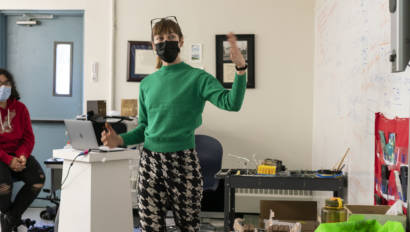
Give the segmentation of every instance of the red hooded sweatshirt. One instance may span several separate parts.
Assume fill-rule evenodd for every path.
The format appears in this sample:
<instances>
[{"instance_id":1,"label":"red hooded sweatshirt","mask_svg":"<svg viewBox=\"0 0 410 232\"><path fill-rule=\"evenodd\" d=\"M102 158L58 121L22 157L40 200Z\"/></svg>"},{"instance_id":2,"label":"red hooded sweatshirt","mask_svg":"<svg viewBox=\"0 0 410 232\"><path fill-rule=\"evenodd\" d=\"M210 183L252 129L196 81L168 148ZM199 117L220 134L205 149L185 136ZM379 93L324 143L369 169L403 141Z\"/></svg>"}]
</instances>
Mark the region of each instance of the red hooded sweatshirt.
<instances>
[{"instance_id":1,"label":"red hooded sweatshirt","mask_svg":"<svg viewBox=\"0 0 410 232\"><path fill-rule=\"evenodd\" d=\"M25 105L21 102L17 100L13 99L7 100L7 104L6 109L0 108L0 161L6 163L8 166L13 158L13 156L9 153L13 153L19 158L22 154L27 158L29 157L33 149L35 141L34 135L32 129L30 116L28 110Z\"/></svg>"}]
</instances>

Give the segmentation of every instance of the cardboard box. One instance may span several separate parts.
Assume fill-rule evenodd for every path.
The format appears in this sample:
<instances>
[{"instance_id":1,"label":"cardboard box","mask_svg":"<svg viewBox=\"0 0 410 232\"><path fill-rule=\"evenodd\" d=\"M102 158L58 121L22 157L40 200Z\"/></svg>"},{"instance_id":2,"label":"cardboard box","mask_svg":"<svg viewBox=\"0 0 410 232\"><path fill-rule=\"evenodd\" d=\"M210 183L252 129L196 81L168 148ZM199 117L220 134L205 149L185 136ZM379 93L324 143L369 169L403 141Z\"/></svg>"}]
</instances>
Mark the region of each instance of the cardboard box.
<instances>
[{"instance_id":1,"label":"cardboard box","mask_svg":"<svg viewBox=\"0 0 410 232\"><path fill-rule=\"evenodd\" d=\"M348 213L348 217L352 215L363 215L366 220L370 220L374 219L378 221L382 226L385 222L390 221L396 221L402 223L404 229L405 227L406 229L406 216L404 215L400 215L396 216L392 215L385 215L385 214L390 208L390 206L386 205L345 205L346 210L347 208Z\"/></svg>"},{"instance_id":2,"label":"cardboard box","mask_svg":"<svg viewBox=\"0 0 410 232\"><path fill-rule=\"evenodd\" d=\"M300 222L302 225L302 232L314 232L314 231L318 225L317 218L317 201L278 201L260 200L260 227L264 229L264 219L268 219L271 209L274 211L275 215L274 219L287 222Z\"/></svg>"},{"instance_id":3,"label":"cardboard box","mask_svg":"<svg viewBox=\"0 0 410 232\"><path fill-rule=\"evenodd\" d=\"M91 100L87 101L87 107L86 105L87 110L87 114L91 113L92 115L97 116L106 116L106 101L104 100Z\"/></svg>"},{"instance_id":4,"label":"cardboard box","mask_svg":"<svg viewBox=\"0 0 410 232\"><path fill-rule=\"evenodd\" d=\"M136 117L138 113L138 100L136 99L122 99L121 102L121 116L134 117Z\"/></svg>"}]
</instances>

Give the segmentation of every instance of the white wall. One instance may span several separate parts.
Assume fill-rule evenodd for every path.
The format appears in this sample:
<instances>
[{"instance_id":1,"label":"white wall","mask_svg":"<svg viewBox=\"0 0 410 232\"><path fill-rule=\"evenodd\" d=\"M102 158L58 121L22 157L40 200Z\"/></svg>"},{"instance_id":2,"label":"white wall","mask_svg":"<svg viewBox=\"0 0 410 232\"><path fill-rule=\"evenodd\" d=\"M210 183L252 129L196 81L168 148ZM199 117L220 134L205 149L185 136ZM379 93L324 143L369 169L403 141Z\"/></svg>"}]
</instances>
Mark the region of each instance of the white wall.
<instances>
[{"instance_id":1,"label":"white wall","mask_svg":"<svg viewBox=\"0 0 410 232\"><path fill-rule=\"evenodd\" d=\"M269 156L282 159L289 168L311 168L313 87L313 64L314 0L260 0L256 1L244 0L209 0L205 1L191 0L117 0L117 28L115 62L115 108L119 110L121 98L137 98L139 83L126 83L127 51L127 40L150 40L150 18L172 15L177 16L185 36L185 47L194 42L203 44L203 68L215 76L215 34L224 34L230 31L237 33L255 33L256 66L255 71L256 89L248 89L242 110L238 113L231 113L222 111L208 103L204 113L203 125L197 132L211 135L217 138L223 143L225 158L228 153L249 155L256 153L259 159ZM44 10L63 9L85 9L84 74L84 100L108 99L110 70L110 19L111 15L110 0L38 0L34 2L29 0L0 1L0 9L40 9ZM99 81L94 83L91 79L91 62L100 62ZM224 160L224 166L239 166L234 160ZM182 56L186 61L189 53L188 49L182 49Z\"/></svg>"},{"instance_id":2,"label":"white wall","mask_svg":"<svg viewBox=\"0 0 410 232\"><path fill-rule=\"evenodd\" d=\"M242 0L209 0L205 1L177 0L172 1L154 0L145 1L121 0L118 4L116 70L116 107L120 107L120 98L137 98L139 83L126 83L127 51L127 40L150 40L150 19L172 15L177 16L185 37L185 49L181 49L183 60L188 61L190 43L201 43L203 47L203 68L215 76L215 34L225 34L230 31L243 34L255 34L255 53L256 67L255 72L256 88L247 90L242 110L238 113L231 113L222 111L208 103L203 114L203 125L197 132L214 136L220 140L224 147L224 166L239 166L235 159L226 159L228 153L239 155L246 154L250 157L255 152L260 159L269 156L282 159L289 168L311 168L311 163L313 63L313 14L314 2L310 0L290 0L284 1L260 0L256 1Z\"/></svg>"},{"instance_id":3,"label":"white wall","mask_svg":"<svg viewBox=\"0 0 410 232\"><path fill-rule=\"evenodd\" d=\"M349 204L373 204L375 140L374 131L376 112L381 112L391 119L396 116L403 117L409 117L410 95L410 81L409 72L394 74L390 73L391 66L388 60L390 52L390 16L387 0L316 0L315 11L315 68L314 91L313 150L313 168L330 168L341 158L348 146L352 149L347 161L349 176Z\"/></svg>"}]
</instances>

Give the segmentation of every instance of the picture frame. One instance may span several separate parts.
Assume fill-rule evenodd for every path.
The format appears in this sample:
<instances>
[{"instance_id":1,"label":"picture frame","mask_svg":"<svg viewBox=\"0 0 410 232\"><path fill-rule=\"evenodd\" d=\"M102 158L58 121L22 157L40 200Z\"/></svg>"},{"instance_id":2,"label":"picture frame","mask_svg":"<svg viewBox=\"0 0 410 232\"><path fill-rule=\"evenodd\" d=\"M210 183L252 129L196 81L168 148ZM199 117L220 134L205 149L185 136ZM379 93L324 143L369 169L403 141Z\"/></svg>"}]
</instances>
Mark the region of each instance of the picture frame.
<instances>
[{"instance_id":1,"label":"picture frame","mask_svg":"<svg viewBox=\"0 0 410 232\"><path fill-rule=\"evenodd\" d=\"M226 35L216 35L216 77L221 83L225 88L231 88L234 81L236 71L235 64L231 61L230 56L230 46L228 41ZM237 43L243 55L248 66L247 71L247 88L255 88L255 46L254 42L255 34L236 34L237 39Z\"/></svg>"},{"instance_id":2,"label":"picture frame","mask_svg":"<svg viewBox=\"0 0 410 232\"><path fill-rule=\"evenodd\" d=\"M198 43L192 43L190 47L190 62L195 63L201 63L202 61L202 44Z\"/></svg>"},{"instance_id":3,"label":"picture frame","mask_svg":"<svg viewBox=\"0 0 410 232\"><path fill-rule=\"evenodd\" d=\"M121 116L130 117L136 117L138 114L138 99L121 99Z\"/></svg>"},{"instance_id":4,"label":"picture frame","mask_svg":"<svg viewBox=\"0 0 410 232\"><path fill-rule=\"evenodd\" d=\"M127 82L139 82L143 80L147 76L152 73L156 71L155 64L156 66L156 56L153 50L151 41L128 41L127 64Z\"/></svg>"}]
</instances>

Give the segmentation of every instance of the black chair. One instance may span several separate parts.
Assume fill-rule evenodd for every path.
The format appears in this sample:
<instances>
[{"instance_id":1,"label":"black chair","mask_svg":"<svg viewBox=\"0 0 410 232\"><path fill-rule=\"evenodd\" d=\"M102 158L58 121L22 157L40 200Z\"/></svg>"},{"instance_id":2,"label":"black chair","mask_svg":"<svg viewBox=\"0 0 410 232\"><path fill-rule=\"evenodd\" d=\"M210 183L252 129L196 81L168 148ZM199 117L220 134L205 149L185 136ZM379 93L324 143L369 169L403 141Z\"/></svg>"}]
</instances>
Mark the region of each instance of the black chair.
<instances>
[{"instance_id":1,"label":"black chair","mask_svg":"<svg viewBox=\"0 0 410 232\"><path fill-rule=\"evenodd\" d=\"M220 170L222 166L222 162L223 148L220 142L216 139L212 137L205 135L195 135L195 139L196 149L201 167L203 178L203 196L201 204L201 212L211 212L213 213L218 212L223 215L224 197L224 186L223 182L215 178L215 174ZM209 223L201 223L201 230L215 231L217 229Z\"/></svg>"},{"instance_id":2,"label":"black chair","mask_svg":"<svg viewBox=\"0 0 410 232\"><path fill-rule=\"evenodd\" d=\"M196 149L201 167L204 182L203 186L204 190L216 190L219 184L219 180L215 178L215 174L221 169L222 164L222 160L223 148L220 142L214 138L206 135L195 135L195 139Z\"/></svg>"},{"instance_id":3,"label":"black chair","mask_svg":"<svg viewBox=\"0 0 410 232\"><path fill-rule=\"evenodd\" d=\"M55 205L54 207L47 206L45 210L44 210L40 213L40 217L45 220L55 220L57 213L59 207L60 199L57 194L57 190L61 189L62 171L63 161L58 159L50 158L46 160L45 159L44 163L47 168L50 168L51 175L50 176L50 189L43 188L43 192L49 193L46 197L42 198L38 197L37 199L39 199L49 201Z\"/></svg>"}]
</instances>

